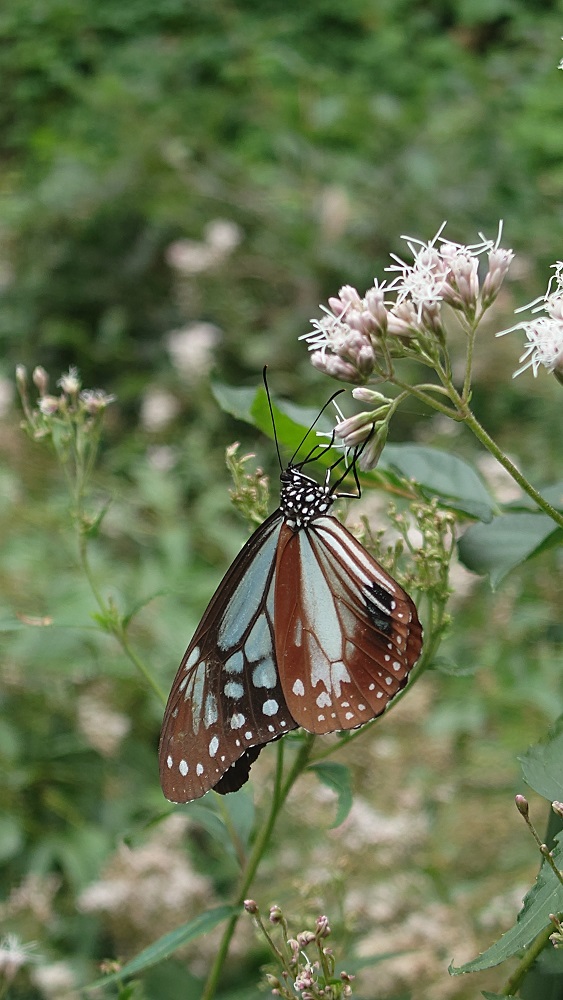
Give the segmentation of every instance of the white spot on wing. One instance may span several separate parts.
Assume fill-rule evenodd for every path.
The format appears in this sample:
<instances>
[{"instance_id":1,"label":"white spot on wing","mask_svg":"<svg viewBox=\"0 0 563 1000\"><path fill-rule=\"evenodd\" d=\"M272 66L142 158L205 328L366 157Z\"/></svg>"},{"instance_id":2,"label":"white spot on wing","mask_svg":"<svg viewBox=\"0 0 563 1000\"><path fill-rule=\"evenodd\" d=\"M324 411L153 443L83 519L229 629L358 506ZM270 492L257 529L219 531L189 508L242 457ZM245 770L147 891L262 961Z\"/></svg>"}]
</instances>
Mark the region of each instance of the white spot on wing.
<instances>
[{"instance_id":1,"label":"white spot on wing","mask_svg":"<svg viewBox=\"0 0 563 1000\"><path fill-rule=\"evenodd\" d=\"M171 755L168 755L167 760L167 764L168 768L172 768L173 764L173 759Z\"/></svg>"},{"instance_id":2,"label":"white spot on wing","mask_svg":"<svg viewBox=\"0 0 563 1000\"><path fill-rule=\"evenodd\" d=\"M204 724L207 729L216 722L218 718L217 704L215 696L211 693L209 693L206 699L205 707Z\"/></svg>"},{"instance_id":3,"label":"white spot on wing","mask_svg":"<svg viewBox=\"0 0 563 1000\"><path fill-rule=\"evenodd\" d=\"M292 689L293 693L297 696L303 696L305 692L304 686L302 681L299 677L294 683Z\"/></svg>"},{"instance_id":4,"label":"white spot on wing","mask_svg":"<svg viewBox=\"0 0 563 1000\"><path fill-rule=\"evenodd\" d=\"M202 708L203 694L205 679L205 663L200 663L197 669L194 679L191 695L192 719L193 733L198 734L202 713Z\"/></svg>"},{"instance_id":5,"label":"white spot on wing","mask_svg":"<svg viewBox=\"0 0 563 1000\"><path fill-rule=\"evenodd\" d=\"M202 775L204 771L203 765L199 762L196 766L196 772L198 776Z\"/></svg>"},{"instance_id":6,"label":"white spot on wing","mask_svg":"<svg viewBox=\"0 0 563 1000\"><path fill-rule=\"evenodd\" d=\"M277 673L272 659L268 658L254 668L252 676L253 684L257 687L267 688L271 689L275 687L277 679Z\"/></svg>"},{"instance_id":7,"label":"white spot on wing","mask_svg":"<svg viewBox=\"0 0 563 1000\"><path fill-rule=\"evenodd\" d=\"M241 699L244 694L244 688L242 684L238 682L230 681L225 684L224 693L227 698L237 699Z\"/></svg>"},{"instance_id":8,"label":"white spot on wing","mask_svg":"<svg viewBox=\"0 0 563 1000\"><path fill-rule=\"evenodd\" d=\"M268 700L263 704L262 708L264 715L271 716L276 714L279 708L279 703L273 698Z\"/></svg>"},{"instance_id":9,"label":"white spot on wing","mask_svg":"<svg viewBox=\"0 0 563 1000\"><path fill-rule=\"evenodd\" d=\"M182 759L179 764L179 770L182 776L186 776L188 772L189 768L187 762L183 759Z\"/></svg>"},{"instance_id":10,"label":"white spot on wing","mask_svg":"<svg viewBox=\"0 0 563 1000\"><path fill-rule=\"evenodd\" d=\"M217 752L219 745L219 739L215 735L211 740L209 746L209 753L210 757L214 757Z\"/></svg>"},{"instance_id":11,"label":"white spot on wing","mask_svg":"<svg viewBox=\"0 0 563 1000\"><path fill-rule=\"evenodd\" d=\"M236 730L234 729L239 729L244 725L246 720L244 715L241 713L235 713L231 719L230 725L231 729Z\"/></svg>"},{"instance_id":12,"label":"white spot on wing","mask_svg":"<svg viewBox=\"0 0 563 1000\"><path fill-rule=\"evenodd\" d=\"M242 651L239 650L231 656L225 663L224 669L230 674L241 674L244 668L244 657Z\"/></svg>"},{"instance_id":13,"label":"white spot on wing","mask_svg":"<svg viewBox=\"0 0 563 1000\"><path fill-rule=\"evenodd\" d=\"M268 536L260 546L233 594L219 628L217 638L218 646L224 650L228 650L241 640L247 626L259 609L277 545L281 523L281 517L279 523L273 525Z\"/></svg>"},{"instance_id":14,"label":"white spot on wing","mask_svg":"<svg viewBox=\"0 0 563 1000\"><path fill-rule=\"evenodd\" d=\"M200 656L200 648L196 645L190 654L186 661L185 666L185 670L187 671L196 664Z\"/></svg>"}]
</instances>

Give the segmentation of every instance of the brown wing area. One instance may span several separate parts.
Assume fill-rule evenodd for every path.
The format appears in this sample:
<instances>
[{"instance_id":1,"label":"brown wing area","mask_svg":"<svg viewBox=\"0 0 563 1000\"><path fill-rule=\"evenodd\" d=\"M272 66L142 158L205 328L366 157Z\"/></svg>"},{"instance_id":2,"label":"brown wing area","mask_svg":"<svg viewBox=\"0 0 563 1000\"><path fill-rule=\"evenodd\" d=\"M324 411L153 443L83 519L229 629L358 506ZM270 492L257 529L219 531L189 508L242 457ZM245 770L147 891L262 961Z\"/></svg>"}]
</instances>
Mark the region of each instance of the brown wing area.
<instances>
[{"instance_id":1,"label":"brown wing area","mask_svg":"<svg viewBox=\"0 0 563 1000\"><path fill-rule=\"evenodd\" d=\"M251 537L232 564L211 601L184 656L174 681L165 711L159 747L160 778L164 795L173 802L187 802L202 796L212 787L223 793L236 790L247 780L250 767L264 745L298 726L288 710L278 676L273 635L273 593L276 551L282 514L274 512Z\"/></svg>"},{"instance_id":2,"label":"brown wing area","mask_svg":"<svg viewBox=\"0 0 563 1000\"><path fill-rule=\"evenodd\" d=\"M420 656L422 644L422 631L413 601L337 520L328 516L315 519L309 526L295 533L284 524L281 528L278 546L275 588L276 653L281 684L289 711L296 723L317 734L356 728L382 713L393 698L406 683L410 671Z\"/></svg>"}]
</instances>

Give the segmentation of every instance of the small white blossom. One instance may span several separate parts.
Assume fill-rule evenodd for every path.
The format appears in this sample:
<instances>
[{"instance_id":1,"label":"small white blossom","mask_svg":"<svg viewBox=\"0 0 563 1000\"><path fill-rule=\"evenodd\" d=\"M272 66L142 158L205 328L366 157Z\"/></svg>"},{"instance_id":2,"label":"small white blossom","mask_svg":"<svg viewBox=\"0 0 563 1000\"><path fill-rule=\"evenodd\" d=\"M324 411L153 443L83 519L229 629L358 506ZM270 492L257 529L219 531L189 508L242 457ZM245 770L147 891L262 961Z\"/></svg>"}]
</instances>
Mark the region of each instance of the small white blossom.
<instances>
[{"instance_id":1,"label":"small white blossom","mask_svg":"<svg viewBox=\"0 0 563 1000\"><path fill-rule=\"evenodd\" d=\"M312 318L310 321L313 329L306 334L301 335L298 339L307 341L309 351L315 351L319 350L324 353L328 349L335 353L339 351L352 331L351 327L343 318L344 308L338 316L324 306L320 306L324 316L320 319Z\"/></svg>"},{"instance_id":2,"label":"small white blossom","mask_svg":"<svg viewBox=\"0 0 563 1000\"><path fill-rule=\"evenodd\" d=\"M38 957L35 953L37 946L36 942L30 942L24 945L16 934L8 933L0 939L0 980L2 979L9 984L13 981L20 968L26 965L37 961Z\"/></svg>"},{"instance_id":3,"label":"small white blossom","mask_svg":"<svg viewBox=\"0 0 563 1000\"><path fill-rule=\"evenodd\" d=\"M141 423L146 430L153 432L160 431L170 423L179 413L180 407L178 399L170 393L162 389L156 388L149 388L143 397L141 405Z\"/></svg>"},{"instance_id":4,"label":"small white blossom","mask_svg":"<svg viewBox=\"0 0 563 1000\"><path fill-rule=\"evenodd\" d=\"M80 399L83 406L87 413L93 416L116 400L116 396L107 394L101 389L95 390L83 390L80 394Z\"/></svg>"},{"instance_id":5,"label":"small white blossom","mask_svg":"<svg viewBox=\"0 0 563 1000\"><path fill-rule=\"evenodd\" d=\"M70 395L76 395L80 390L81 384L77 368L71 365L68 372L62 375L57 384L64 392Z\"/></svg>"},{"instance_id":6,"label":"small white blossom","mask_svg":"<svg viewBox=\"0 0 563 1000\"><path fill-rule=\"evenodd\" d=\"M221 219L214 219L205 227L205 239L207 244L223 255L227 255L232 251L241 243L243 236L243 232L240 226L231 220Z\"/></svg>"},{"instance_id":7,"label":"small white blossom","mask_svg":"<svg viewBox=\"0 0 563 1000\"><path fill-rule=\"evenodd\" d=\"M76 1000L76 979L73 971L67 963L60 961L48 965L40 966L34 970L32 977L33 981L46 998L57 1000Z\"/></svg>"},{"instance_id":8,"label":"small white blossom","mask_svg":"<svg viewBox=\"0 0 563 1000\"><path fill-rule=\"evenodd\" d=\"M86 692L79 697L77 705L78 727L89 744L101 754L106 757L115 756L123 740L131 729L131 723L129 717L114 710L108 703L108 692L103 688L97 691Z\"/></svg>"},{"instance_id":9,"label":"small white blossom","mask_svg":"<svg viewBox=\"0 0 563 1000\"><path fill-rule=\"evenodd\" d=\"M480 233L480 243L465 246L448 240L441 235L445 226L445 221L434 237L427 243L415 238L403 236L413 257L413 265L408 264L395 254L390 255L395 262L385 270L398 273L391 283L388 289L396 292L398 307L406 300L415 306L418 318L422 317L424 309L445 302L457 309L474 308L479 292L477 272L477 258L485 252L490 252L497 248L502 231L501 222L496 241L487 239Z\"/></svg>"},{"instance_id":10,"label":"small white blossom","mask_svg":"<svg viewBox=\"0 0 563 1000\"><path fill-rule=\"evenodd\" d=\"M216 325L206 322L198 322L170 332L166 338L166 346L174 367L188 382L195 382L198 378L207 374L212 365L214 350L222 336L221 330Z\"/></svg>"},{"instance_id":11,"label":"small white blossom","mask_svg":"<svg viewBox=\"0 0 563 1000\"><path fill-rule=\"evenodd\" d=\"M506 330L499 332L497 337L521 329L529 342L520 358L521 367L514 373L513 378L531 367L535 378L541 366L554 373L559 380L563 379L563 262L559 261L553 265L554 273L550 279L545 295L518 310L531 309L532 313L539 314L530 320L521 322ZM552 290L555 283L556 289Z\"/></svg>"},{"instance_id":12,"label":"small white blossom","mask_svg":"<svg viewBox=\"0 0 563 1000\"><path fill-rule=\"evenodd\" d=\"M416 307L419 315L423 306L432 303L438 303L444 300L450 268L440 254L434 247L429 245L414 254L414 261L412 265L407 264L394 254L390 255L397 263L388 267L388 271L401 271L399 275L389 287L397 292L397 305L409 299Z\"/></svg>"},{"instance_id":13,"label":"small white blossom","mask_svg":"<svg viewBox=\"0 0 563 1000\"><path fill-rule=\"evenodd\" d=\"M531 367L535 378L541 366L545 367L550 374L559 369L563 370L563 321L542 315L536 319L511 329L523 329L529 342L519 360L522 366L512 375L515 377Z\"/></svg>"}]
</instances>

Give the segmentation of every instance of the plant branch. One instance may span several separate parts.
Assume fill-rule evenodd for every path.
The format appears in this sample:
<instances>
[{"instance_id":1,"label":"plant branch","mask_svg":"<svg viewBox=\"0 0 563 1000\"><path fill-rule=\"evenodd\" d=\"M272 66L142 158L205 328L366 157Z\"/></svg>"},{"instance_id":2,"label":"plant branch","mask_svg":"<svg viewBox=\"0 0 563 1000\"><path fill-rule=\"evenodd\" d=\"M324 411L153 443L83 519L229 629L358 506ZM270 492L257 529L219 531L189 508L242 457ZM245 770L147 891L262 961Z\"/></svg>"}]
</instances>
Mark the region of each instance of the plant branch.
<instances>
[{"instance_id":1,"label":"plant branch","mask_svg":"<svg viewBox=\"0 0 563 1000\"><path fill-rule=\"evenodd\" d=\"M260 864L268 846L280 811L298 777L307 766L315 738L311 733L306 735L285 780L283 780L283 740L279 741L277 763L273 794L269 813L265 823L260 825L257 837L244 869L241 873L235 897L234 905L239 912L234 913L228 920L216 955L211 968L200 1000L211 1000L216 995L216 991L232 938L242 911L243 905Z\"/></svg>"}]
</instances>

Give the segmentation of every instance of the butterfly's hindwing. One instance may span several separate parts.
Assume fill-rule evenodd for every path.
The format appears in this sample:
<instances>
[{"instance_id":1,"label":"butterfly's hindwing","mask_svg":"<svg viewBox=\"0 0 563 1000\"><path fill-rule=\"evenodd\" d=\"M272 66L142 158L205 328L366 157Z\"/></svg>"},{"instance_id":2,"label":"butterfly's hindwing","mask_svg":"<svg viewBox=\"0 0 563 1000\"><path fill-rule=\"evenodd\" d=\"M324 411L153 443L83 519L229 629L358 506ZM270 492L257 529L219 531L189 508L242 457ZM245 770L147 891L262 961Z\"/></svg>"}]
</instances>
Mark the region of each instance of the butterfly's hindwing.
<instances>
[{"instance_id":1,"label":"butterfly's hindwing","mask_svg":"<svg viewBox=\"0 0 563 1000\"><path fill-rule=\"evenodd\" d=\"M281 681L289 711L299 725L317 734L358 727L383 712L389 702L405 684L410 670L420 655L422 632L413 601L335 518L321 515L304 529L295 533L282 525L278 547L275 596L276 648Z\"/></svg>"},{"instance_id":2,"label":"butterfly's hindwing","mask_svg":"<svg viewBox=\"0 0 563 1000\"><path fill-rule=\"evenodd\" d=\"M275 512L257 529L236 558L216 592L185 654L173 684L165 713L159 750L161 781L165 796L175 802L191 801L219 784L218 791L229 791L239 787L247 779L249 767L262 745L297 727L287 707L279 679L275 654L273 617L274 607L275 556L282 520L281 513Z\"/></svg>"}]
</instances>

